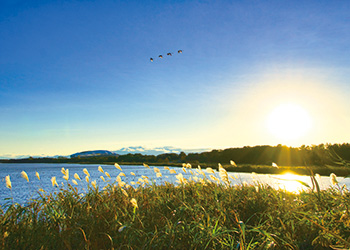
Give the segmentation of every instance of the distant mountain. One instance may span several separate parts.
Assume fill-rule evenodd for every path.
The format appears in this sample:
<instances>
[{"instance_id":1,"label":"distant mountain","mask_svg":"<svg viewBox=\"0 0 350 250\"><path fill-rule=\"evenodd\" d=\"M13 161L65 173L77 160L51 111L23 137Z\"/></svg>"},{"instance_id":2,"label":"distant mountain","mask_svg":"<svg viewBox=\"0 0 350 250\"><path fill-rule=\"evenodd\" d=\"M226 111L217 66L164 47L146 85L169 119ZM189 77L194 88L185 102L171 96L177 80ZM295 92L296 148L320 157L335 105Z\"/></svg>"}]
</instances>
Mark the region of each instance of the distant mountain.
<instances>
[{"instance_id":1,"label":"distant mountain","mask_svg":"<svg viewBox=\"0 0 350 250\"><path fill-rule=\"evenodd\" d=\"M169 146L160 147L152 148L146 148L141 146L137 146L135 147L125 147L115 151L111 151L114 153L121 155L130 153L133 154L139 153L145 155L158 155L168 153L174 153L178 154L181 152L183 152L187 154L190 153L198 153L212 150L207 148L203 149L185 149L177 148Z\"/></svg>"},{"instance_id":2,"label":"distant mountain","mask_svg":"<svg viewBox=\"0 0 350 250\"><path fill-rule=\"evenodd\" d=\"M45 154L39 155L16 155L10 154L6 154L4 155L0 155L0 159L24 159L32 157L33 158L56 158L63 157L58 155L53 156L43 155Z\"/></svg>"},{"instance_id":3,"label":"distant mountain","mask_svg":"<svg viewBox=\"0 0 350 250\"><path fill-rule=\"evenodd\" d=\"M177 148L169 146L152 148L147 148L140 146L136 146L134 147L125 147L115 151L101 150L84 151L70 155L71 158L78 157L102 156L115 155L135 154L139 153L145 155L158 155L168 153L174 153L178 154L181 152L185 152L186 154L191 153L198 153L208 151L210 151L210 149L185 149Z\"/></svg>"},{"instance_id":4,"label":"distant mountain","mask_svg":"<svg viewBox=\"0 0 350 250\"><path fill-rule=\"evenodd\" d=\"M207 148L197 149L187 149L177 148L169 146L151 148L147 148L140 146L136 146L134 147L125 147L115 151L101 150L94 150L86 151L75 153L69 156L63 156L57 155L53 156L43 155L11 155L13 154L0 155L0 159L22 159L31 157L34 158L47 158L45 157L51 158L70 157L72 158L80 156L81 157L98 156L119 155L123 155L131 153L131 154L135 154L139 153L145 155L154 155L156 156L161 154L170 153L174 153L179 154L180 152L189 153L199 153L208 151L212 150Z\"/></svg>"},{"instance_id":5,"label":"distant mountain","mask_svg":"<svg viewBox=\"0 0 350 250\"><path fill-rule=\"evenodd\" d=\"M19 158L17 159L21 158L25 158L27 157L13 155L11 154L6 154L4 155L0 155L0 159L14 159Z\"/></svg>"},{"instance_id":6,"label":"distant mountain","mask_svg":"<svg viewBox=\"0 0 350 250\"><path fill-rule=\"evenodd\" d=\"M94 150L92 151L85 151L77 153L70 155L71 158L78 157L86 157L97 156L101 156L116 155L116 154L110 151L104 150Z\"/></svg>"}]
</instances>

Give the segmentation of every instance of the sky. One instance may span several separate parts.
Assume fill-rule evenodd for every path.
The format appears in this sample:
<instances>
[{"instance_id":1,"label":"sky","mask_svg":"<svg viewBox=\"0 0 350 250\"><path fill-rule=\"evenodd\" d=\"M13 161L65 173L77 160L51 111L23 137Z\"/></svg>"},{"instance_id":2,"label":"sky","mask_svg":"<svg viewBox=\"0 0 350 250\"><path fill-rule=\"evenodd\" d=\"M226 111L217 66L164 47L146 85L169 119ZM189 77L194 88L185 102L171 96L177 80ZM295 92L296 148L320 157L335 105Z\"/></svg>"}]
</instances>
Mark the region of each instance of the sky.
<instances>
[{"instance_id":1,"label":"sky","mask_svg":"<svg viewBox=\"0 0 350 250\"><path fill-rule=\"evenodd\" d=\"M0 155L66 155L85 150L115 150L122 147L135 146L153 147L166 146L221 149L233 147L280 144L294 146L328 143L349 143L350 137L350 1L272 1L123 1L101 0L97 1L1 0L0 5Z\"/></svg>"}]
</instances>

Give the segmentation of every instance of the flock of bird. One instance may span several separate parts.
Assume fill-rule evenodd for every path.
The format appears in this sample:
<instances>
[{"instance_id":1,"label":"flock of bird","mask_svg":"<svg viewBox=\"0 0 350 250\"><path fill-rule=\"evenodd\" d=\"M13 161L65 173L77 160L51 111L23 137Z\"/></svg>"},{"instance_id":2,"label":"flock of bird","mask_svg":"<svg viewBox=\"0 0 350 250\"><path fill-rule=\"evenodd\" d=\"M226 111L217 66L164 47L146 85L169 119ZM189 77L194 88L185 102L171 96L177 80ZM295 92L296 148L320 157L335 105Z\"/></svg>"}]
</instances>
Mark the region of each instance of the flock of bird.
<instances>
[{"instance_id":1,"label":"flock of bird","mask_svg":"<svg viewBox=\"0 0 350 250\"><path fill-rule=\"evenodd\" d=\"M167 55L167 56L171 56L174 54L172 52L168 52ZM178 50L177 53L180 54L182 53L182 50ZM162 59L163 57L163 55L159 55L158 58ZM152 63L154 60L154 58L151 57L150 60Z\"/></svg>"}]
</instances>

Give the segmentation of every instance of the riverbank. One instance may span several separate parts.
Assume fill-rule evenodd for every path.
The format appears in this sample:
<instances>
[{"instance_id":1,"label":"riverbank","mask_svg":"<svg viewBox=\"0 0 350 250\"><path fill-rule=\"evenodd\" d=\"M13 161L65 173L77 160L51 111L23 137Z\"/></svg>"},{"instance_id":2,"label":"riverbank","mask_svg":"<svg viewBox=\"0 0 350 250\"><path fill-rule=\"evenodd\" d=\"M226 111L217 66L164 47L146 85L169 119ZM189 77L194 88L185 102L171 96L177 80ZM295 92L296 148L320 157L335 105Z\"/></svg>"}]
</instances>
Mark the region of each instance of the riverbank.
<instances>
[{"instance_id":1,"label":"riverbank","mask_svg":"<svg viewBox=\"0 0 350 250\"><path fill-rule=\"evenodd\" d=\"M338 176L345 177L350 175L350 168L345 166L333 166L329 165L323 166L276 166L276 167L269 165L255 165L245 164L233 166L230 164L225 164L221 165L229 172L246 173L251 173L253 172L261 174L283 174L287 172L302 175L318 174L322 176L329 176L332 172ZM165 164L159 163L155 163L151 165L158 166L162 166L183 167L183 163L171 163ZM207 164L199 164L203 169L209 167L218 170L218 164ZM144 163L123 163L123 165L141 165ZM197 168L199 165L195 165L192 167Z\"/></svg>"},{"instance_id":2,"label":"riverbank","mask_svg":"<svg viewBox=\"0 0 350 250\"><path fill-rule=\"evenodd\" d=\"M322 176L329 176L332 172L338 176L346 177L350 175L350 168L346 167L338 166L333 166L329 165L325 166L307 166L309 167L301 166L280 166L276 167L264 165L239 165L235 167L229 165L225 165L226 170L231 172L235 172L250 173L252 172L264 174L283 174L287 172L291 172L295 174L303 175L318 174Z\"/></svg>"}]
</instances>

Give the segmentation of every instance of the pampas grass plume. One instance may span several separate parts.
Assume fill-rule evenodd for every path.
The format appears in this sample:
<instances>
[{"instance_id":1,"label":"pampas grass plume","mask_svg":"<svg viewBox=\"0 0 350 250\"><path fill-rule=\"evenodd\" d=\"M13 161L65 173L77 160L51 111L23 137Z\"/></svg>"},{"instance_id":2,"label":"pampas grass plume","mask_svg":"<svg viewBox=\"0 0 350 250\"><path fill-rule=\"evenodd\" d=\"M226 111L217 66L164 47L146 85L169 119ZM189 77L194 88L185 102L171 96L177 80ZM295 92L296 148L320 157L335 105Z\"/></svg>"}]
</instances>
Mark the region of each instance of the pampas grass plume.
<instances>
[{"instance_id":1,"label":"pampas grass plume","mask_svg":"<svg viewBox=\"0 0 350 250\"><path fill-rule=\"evenodd\" d=\"M26 179L27 181L28 183L29 181L29 179L27 173L24 171L22 171L21 174L22 178Z\"/></svg>"}]
</instances>

